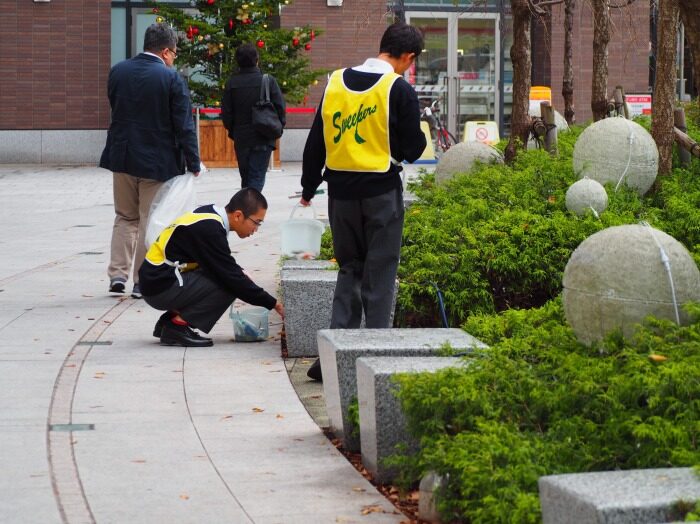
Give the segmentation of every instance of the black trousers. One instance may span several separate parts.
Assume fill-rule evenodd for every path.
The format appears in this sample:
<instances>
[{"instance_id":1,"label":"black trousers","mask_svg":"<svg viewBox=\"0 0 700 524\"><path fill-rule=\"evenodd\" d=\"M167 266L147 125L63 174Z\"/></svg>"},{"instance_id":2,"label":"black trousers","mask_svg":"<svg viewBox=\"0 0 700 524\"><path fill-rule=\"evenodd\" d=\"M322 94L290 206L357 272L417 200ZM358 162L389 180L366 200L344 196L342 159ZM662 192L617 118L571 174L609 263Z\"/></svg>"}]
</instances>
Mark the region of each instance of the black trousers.
<instances>
[{"instance_id":1,"label":"black trousers","mask_svg":"<svg viewBox=\"0 0 700 524\"><path fill-rule=\"evenodd\" d=\"M402 189L397 188L389 192L378 196L357 200L329 199L329 215L335 255L340 268L332 307L331 328L359 328L363 309L365 314L365 324L367 328L390 328L394 291L401 247L404 213Z\"/></svg>"},{"instance_id":2,"label":"black trousers","mask_svg":"<svg viewBox=\"0 0 700 524\"><path fill-rule=\"evenodd\" d=\"M215 282L200 269L183 273L183 286L179 286L177 282L169 289L157 295L142 297L150 306L158 310L177 311L182 318L192 326L208 334L218 320L234 301L236 296Z\"/></svg>"}]
</instances>

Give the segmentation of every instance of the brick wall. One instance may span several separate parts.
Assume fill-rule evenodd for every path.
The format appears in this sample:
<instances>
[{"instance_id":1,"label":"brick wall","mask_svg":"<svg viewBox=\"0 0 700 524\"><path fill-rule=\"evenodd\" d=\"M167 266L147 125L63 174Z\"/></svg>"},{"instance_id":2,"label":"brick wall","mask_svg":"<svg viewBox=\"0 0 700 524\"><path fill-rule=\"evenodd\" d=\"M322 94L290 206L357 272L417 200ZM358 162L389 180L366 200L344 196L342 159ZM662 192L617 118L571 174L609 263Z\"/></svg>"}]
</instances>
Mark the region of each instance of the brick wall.
<instances>
[{"instance_id":1,"label":"brick wall","mask_svg":"<svg viewBox=\"0 0 700 524\"><path fill-rule=\"evenodd\" d=\"M612 36L608 48L609 58L608 93L611 98L615 86L622 85L627 93L641 92L646 93L648 89L649 19L649 2L638 1L623 9L612 9ZM573 41L574 99L577 123L584 123L592 118L590 103L592 72L593 17L588 2L579 1L574 16ZM551 69L553 104L558 111L563 114L564 103L561 95L563 71L564 31L563 27L564 13L563 5L554 5L552 20Z\"/></svg>"},{"instance_id":2,"label":"brick wall","mask_svg":"<svg viewBox=\"0 0 700 524\"><path fill-rule=\"evenodd\" d=\"M386 2L382 0L344 0L342 7L326 7L326 0L298 0L282 9L281 23L284 28L308 25L323 29L323 33L313 41L310 55L312 68L323 68L331 70L343 67L350 67L362 63L367 57L375 57L378 53L380 39L388 23ZM313 115L289 114L287 128L307 128L311 126ZM308 100L308 106L317 107L326 85L326 79L324 75L319 80L318 85L311 87Z\"/></svg>"},{"instance_id":3,"label":"brick wall","mask_svg":"<svg viewBox=\"0 0 700 524\"><path fill-rule=\"evenodd\" d=\"M106 96L106 83L111 61L110 43L111 13L110 0L54 0L48 3L35 3L31 0L0 0L0 16L4 29L0 38L0 129L105 129L109 122L109 106Z\"/></svg>"}]
</instances>

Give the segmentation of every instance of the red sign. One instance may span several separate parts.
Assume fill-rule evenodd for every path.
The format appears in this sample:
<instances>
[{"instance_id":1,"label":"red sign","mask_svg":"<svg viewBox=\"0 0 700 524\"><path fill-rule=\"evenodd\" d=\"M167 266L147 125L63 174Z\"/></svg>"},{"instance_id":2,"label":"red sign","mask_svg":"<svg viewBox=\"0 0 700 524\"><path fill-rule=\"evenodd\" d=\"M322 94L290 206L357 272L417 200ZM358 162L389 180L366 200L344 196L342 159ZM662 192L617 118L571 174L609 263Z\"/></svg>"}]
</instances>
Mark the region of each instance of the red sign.
<instances>
[{"instance_id":1,"label":"red sign","mask_svg":"<svg viewBox=\"0 0 700 524\"><path fill-rule=\"evenodd\" d=\"M488 137L488 131L485 127L480 127L475 130L475 135L478 141L484 141L489 138Z\"/></svg>"}]
</instances>

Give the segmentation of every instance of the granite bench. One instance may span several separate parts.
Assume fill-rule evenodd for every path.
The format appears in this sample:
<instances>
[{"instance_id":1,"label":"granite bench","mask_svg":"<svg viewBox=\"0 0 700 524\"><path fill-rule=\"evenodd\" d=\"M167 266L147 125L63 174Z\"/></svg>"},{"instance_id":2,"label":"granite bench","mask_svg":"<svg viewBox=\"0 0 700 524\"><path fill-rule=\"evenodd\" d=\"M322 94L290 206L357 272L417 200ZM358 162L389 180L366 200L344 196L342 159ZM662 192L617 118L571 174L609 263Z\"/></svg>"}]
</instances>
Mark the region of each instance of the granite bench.
<instances>
[{"instance_id":1,"label":"granite bench","mask_svg":"<svg viewBox=\"0 0 700 524\"><path fill-rule=\"evenodd\" d=\"M335 265L331 263L326 266L320 263L325 261L292 261L289 266L296 265L296 269L282 268L280 277L281 283L281 293L285 308L285 330L287 349L287 356L292 357L309 357L318 355L317 338L317 330L330 328L332 306L338 272ZM395 307L398 286L398 280L395 286L393 301ZM302 262L309 262L308 269L303 268ZM327 267L327 269L318 269L313 267ZM393 307L391 320L393 323Z\"/></svg>"},{"instance_id":2,"label":"granite bench","mask_svg":"<svg viewBox=\"0 0 700 524\"><path fill-rule=\"evenodd\" d=\"M680 501L695 503L700 499L700 479L691 468L665 468L555 475L542 477L538 480L543 524L638 524L667 522L680 517L672 513Z\"/></svg>"},{"instance_id":3,"label":"granite bench","mask_svg":"<svg viewBox=\"0 0 700 524\"><path fill-rule=\"evenodd\" d=\"M399 400L396 396L398 385L393 382L393 377L400 373L434 372L442 369L464 365L464 360L452 357L363 357L356 360L357 386L357 395L359 406L360 440L363 466L372 474L375 481L382 484L393 481L397 473L396 469L387 466L383 461L388 457L395 454L397 444L406 444L408 453L412 454L418 451L419 443L408 431L406 419Z\"/></svg>"},{"instance_id":4,"label":"granite bench","mask_svg":"<svg viewBox=\"0 0 700 524\"><path fill-rule=\"evenodd\" d=\"M415 329L394 328L390 329L322 330L318 331L318 347L323 377L324 393L329 420L330 428L335 435L343 440L344 447L351 451L358 451L360 446L359 436L353 436L353 425L348 416L348 407L357 396L356 360L361 357L380 356L438 356L447 343L458 352L467 352L477 348L486 348L484 344L461 329L453 328L421 328Z\"/></svg>"}]
</instances>

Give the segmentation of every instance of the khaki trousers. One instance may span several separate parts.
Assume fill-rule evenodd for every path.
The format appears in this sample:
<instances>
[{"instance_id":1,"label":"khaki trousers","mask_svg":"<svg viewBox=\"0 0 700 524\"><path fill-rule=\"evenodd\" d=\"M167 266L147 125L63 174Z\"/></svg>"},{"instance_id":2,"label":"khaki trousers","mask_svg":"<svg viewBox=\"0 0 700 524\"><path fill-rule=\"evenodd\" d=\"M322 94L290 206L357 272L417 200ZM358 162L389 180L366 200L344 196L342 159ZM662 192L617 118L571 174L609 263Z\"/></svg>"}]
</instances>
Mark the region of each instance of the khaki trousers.
<instances>
[{"instance_id":1,"label":"khaki trousers","mask_svg":"<svg viewBox=\"0 0 700 524\"><path fill-rule=\"evenodd\" d=\"M135 256L133 267L133 283L138 284L138 271L145 257L146 249L144 238L151 204L158 190L163 182L132 176L125 173L113 172L113 187L115 218L112 235L110 263L108 269L109 279L120 278L127 282Z\"/></svg>"}]
</instances>

